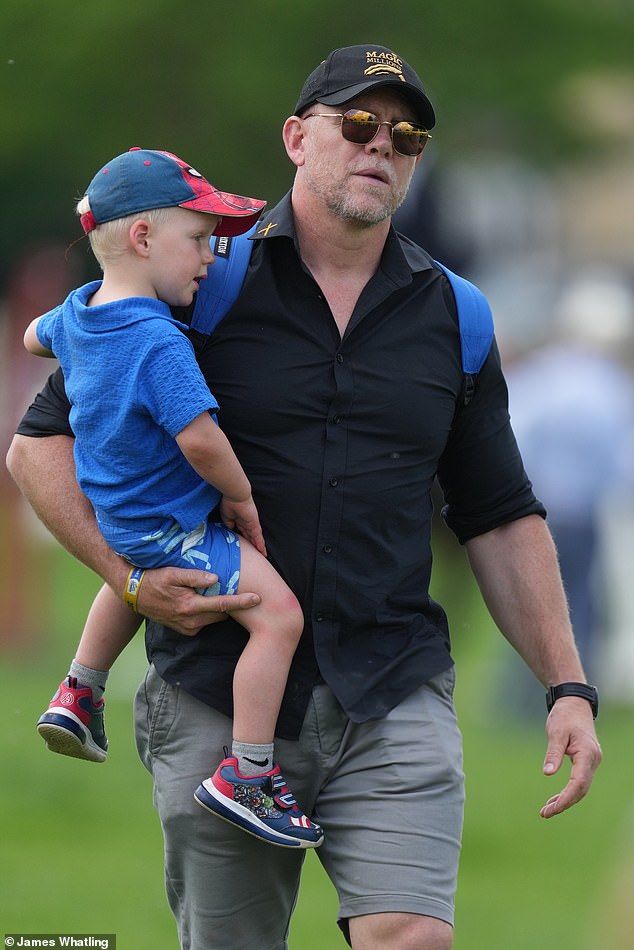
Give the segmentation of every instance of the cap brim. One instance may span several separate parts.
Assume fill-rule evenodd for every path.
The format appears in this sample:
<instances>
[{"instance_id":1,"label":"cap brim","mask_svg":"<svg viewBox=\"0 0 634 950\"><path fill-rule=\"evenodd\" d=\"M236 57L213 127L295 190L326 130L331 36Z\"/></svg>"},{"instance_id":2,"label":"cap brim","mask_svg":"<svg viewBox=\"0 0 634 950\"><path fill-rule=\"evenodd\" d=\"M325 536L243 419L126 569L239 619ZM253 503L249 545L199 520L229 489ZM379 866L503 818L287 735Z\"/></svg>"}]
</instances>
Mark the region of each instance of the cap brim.
<instances>
[{"instance_id":1,"label":"cap brim","mask_svg":"<svg viewBox=\"0 0 634 950\"><path fill-rule=\"evenodd\" d=\"M266 201L222 192L217 189L179 204L180 207L220 216L222 220L218 224L214 232L215 236L230 237L242 234L250 230L259 218L266 205Z\"/></svg>"},{"instance_id":2,"label":"cap brim","mask_svg":"<svg viewBox=\"0 0 634 950\"><path fill-rule=\"evenodd\" d=\"M241 217L228 217L224 215L214 231L214 236L231 237L242 234L250 230L257 222L261 214L261 210Z\"/></svg>"},{"instance_id":3,"label":"cap brim","mask_svg":"<svg viewBox=\"0 0 634 950\"><path fill-rule=\"evenodd\" d=\"M431 129L435 124L436 118L432 104L422 92L410 83L398 81L390 78L383 81L374 80L350 86L325 96L320 96L316 101L328 105L341 105L366 92L382 87L391 87L397 92L401 92L414 106L421 122L427 129Z\"/></svg>"}]
</instances>

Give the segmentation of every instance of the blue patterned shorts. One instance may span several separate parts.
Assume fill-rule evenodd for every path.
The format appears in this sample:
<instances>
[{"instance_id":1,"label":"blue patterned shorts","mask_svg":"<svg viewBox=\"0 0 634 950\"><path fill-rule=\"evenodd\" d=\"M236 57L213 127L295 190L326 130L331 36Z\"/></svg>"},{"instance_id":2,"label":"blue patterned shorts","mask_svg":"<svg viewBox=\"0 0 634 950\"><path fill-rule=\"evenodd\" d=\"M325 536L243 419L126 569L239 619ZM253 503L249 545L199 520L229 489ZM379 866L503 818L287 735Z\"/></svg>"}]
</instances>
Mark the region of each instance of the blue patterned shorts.
<instances>
[{"instance_id":1,"label":"blue patterned shorts","mask_svg":"<svg viewBox=\"0 0 634 950\"><path fill-rule=\"evenodd\" d=\"M103 537L114 550L135 566L146 568L172 566L210 571L218 575L219 580L217 584L199 590L203 595L232 594L237 592L240 570L240 548L238 536L220 523L203 522L190 532L185 532L176 521L169 521L158 530L142 536L134 531L109 524L98 516L98 524Z\"/></svg>"}]
</instances>

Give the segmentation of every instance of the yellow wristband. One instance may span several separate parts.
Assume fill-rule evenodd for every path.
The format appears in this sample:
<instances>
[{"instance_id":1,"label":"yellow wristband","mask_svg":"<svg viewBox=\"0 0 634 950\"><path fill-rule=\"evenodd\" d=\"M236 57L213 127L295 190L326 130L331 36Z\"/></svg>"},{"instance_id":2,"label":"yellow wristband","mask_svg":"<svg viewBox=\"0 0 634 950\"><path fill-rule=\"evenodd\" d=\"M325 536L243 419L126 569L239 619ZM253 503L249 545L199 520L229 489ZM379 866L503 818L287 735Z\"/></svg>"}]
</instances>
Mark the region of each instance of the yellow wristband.
<instances>
[{"instance_id":1,"label":"yellow wristband","mask_svg":"<svg viewBox=\"0 0 634 950\"><path fill-rule=\"evenodd\" d=\"M137 612L137 603L140 586L145 573L144 569L134 567L129 572L124 590L123 598L125 603L135 612Z\"/></svg>"}]
</instances>

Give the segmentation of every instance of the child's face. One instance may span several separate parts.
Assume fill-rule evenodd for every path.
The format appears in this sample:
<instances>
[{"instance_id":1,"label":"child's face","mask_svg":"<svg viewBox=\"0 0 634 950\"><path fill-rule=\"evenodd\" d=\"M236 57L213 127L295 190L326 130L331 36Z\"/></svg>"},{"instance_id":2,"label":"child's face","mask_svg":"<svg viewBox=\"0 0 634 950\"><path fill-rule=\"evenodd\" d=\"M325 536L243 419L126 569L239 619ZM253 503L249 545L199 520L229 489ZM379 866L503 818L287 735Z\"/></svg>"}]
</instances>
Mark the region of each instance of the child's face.
<instances>
[{"instance_id":1,"label":"child's face","mask_svg":"<svg viewBox=\"0 0 634 950\"><path fill-rule=\"evenodd\" d=\"M213 263L214 258L210 248L210 238L220 219L218 216L179 208L170 209L168 220L152 225L150 240L150 252L148 260L150 278L158 298L171 306L188 306L192 301L200 280L206 277L208 265Z\"/></svg>"}]
</instances>

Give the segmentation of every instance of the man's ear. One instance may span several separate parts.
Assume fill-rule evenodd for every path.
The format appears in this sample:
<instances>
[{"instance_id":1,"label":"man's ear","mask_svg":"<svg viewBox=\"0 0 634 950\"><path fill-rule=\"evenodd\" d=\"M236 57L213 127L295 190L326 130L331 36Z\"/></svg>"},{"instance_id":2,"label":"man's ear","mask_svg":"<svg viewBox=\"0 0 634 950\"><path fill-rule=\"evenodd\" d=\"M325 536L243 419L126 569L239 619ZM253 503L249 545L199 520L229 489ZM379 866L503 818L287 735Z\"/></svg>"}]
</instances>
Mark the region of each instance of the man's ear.
<instances>
[{"instance_id":1,"label":"man's ear","mask_svg":"<svg viewBox=\"0 0 634 950\"><path fill-rule=\"evenodd\" d=\"M296 116L290 116L283 125L282 135L285 148L290 159L297 167L301 167L304 163L305 159L304 152L304 128L302 120Z\"/></svg>"},{"instance_id":2,"label":"man's ear","mask_svg":"<svg viewBox=\"0 0 634 950\"><path fill-rule=\"evenodd\" d=\"M142 217L134 221L130 228L128 233L130 245L132 250L142 257L147 257L149 253L151 229L151 223Z\"/></svg>"}]
</instances>

